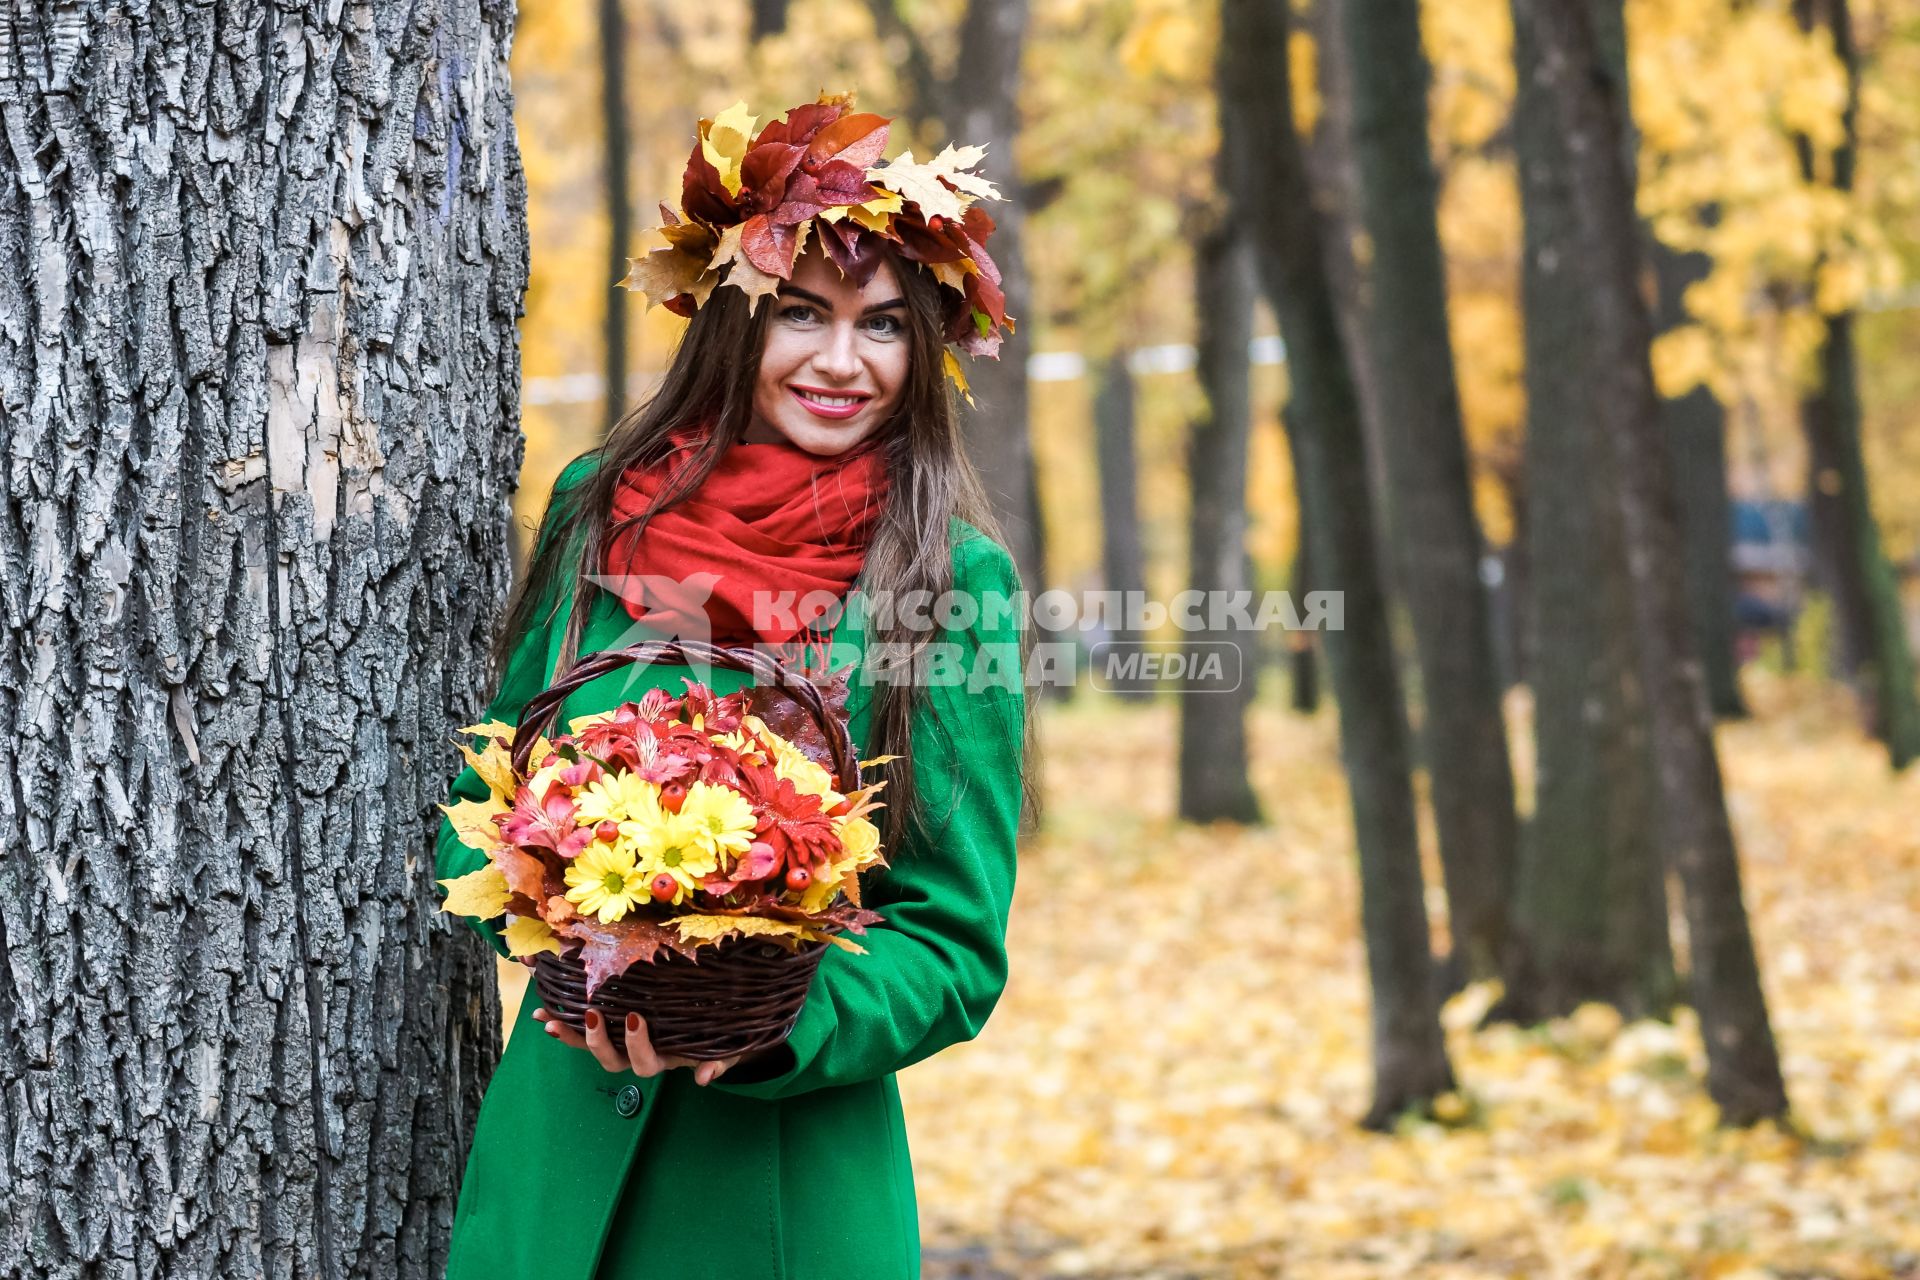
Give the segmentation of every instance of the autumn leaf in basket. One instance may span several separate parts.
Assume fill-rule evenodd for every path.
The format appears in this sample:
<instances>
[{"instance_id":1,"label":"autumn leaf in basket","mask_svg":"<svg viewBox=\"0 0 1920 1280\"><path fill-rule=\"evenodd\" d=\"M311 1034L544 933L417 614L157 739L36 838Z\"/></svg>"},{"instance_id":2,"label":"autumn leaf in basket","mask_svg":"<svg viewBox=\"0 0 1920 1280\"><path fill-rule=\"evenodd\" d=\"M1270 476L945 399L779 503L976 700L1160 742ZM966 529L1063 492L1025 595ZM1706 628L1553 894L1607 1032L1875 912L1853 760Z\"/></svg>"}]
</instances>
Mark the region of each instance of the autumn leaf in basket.
<instances>
[{"instance_id":1,"label":"autumn leaf in basket","mask_svg":"<svg viewBox=\"0 0 1920 1280\"><path fill-rule=\"evenodd\" d=\"M589 988L665 951L693 958L699 949L743 934L764 937L790 949L814 940L865 953L840 932L860 934L883 917L860 906L859 872L884 863L873 813L882 781L841 794L825 736L798 702L757 687L722 696L688 678L683 697L658 689L609 711L572 719L567 734L537 739L521 778L511 765L512 726L496 720L461 730L484 740L481 749L461 748L489 789L487 798L441 806L461 842L488 855L485 867L441 883L448 891L443 910L482 919L511 916L502 936L513 956L579 953ZM831 714L845 718L845 671L813 678Z\"/></svg>"}]
</instances>

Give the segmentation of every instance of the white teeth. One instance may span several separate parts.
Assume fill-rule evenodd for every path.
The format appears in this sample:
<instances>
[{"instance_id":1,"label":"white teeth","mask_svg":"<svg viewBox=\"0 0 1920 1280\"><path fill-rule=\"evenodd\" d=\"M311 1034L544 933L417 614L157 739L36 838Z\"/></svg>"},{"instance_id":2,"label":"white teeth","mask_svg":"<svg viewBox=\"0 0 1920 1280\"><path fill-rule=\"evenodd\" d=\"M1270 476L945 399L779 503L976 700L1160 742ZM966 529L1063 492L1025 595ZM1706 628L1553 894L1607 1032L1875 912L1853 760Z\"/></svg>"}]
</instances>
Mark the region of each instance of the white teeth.
<instances>
[{"instance_id":1,"label":"white teeth","mask_svg":"<svg viewBox=\"0 0 1920 1280\"><path fill-rule=\"evenodd\" d=\"M804 392L796 392L803 398L826 407L843 407L859 403L862 397L827 397Z\"/></svg>"}]
</instances>

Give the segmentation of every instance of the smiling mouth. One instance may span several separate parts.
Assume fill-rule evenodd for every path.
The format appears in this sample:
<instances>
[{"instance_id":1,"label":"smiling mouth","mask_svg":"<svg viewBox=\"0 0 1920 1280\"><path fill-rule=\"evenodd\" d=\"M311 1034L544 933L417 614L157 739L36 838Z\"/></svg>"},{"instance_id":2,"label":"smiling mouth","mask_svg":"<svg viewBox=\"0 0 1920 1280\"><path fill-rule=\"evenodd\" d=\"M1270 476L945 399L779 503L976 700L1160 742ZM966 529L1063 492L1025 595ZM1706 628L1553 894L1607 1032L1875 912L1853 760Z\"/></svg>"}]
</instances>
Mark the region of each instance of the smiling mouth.
<instances>
[{"instance_id":1,"label":"smiling mouth","mask_svg":"<svg viewBox=\"0 0 1920 1280\"><path fill-rule=\"evenodd\" d=\"M847 409L859 406L872 397L862 394L833 395L792 387L793 393L805 402L829 409Z\"/></svg>"}]
</instances>

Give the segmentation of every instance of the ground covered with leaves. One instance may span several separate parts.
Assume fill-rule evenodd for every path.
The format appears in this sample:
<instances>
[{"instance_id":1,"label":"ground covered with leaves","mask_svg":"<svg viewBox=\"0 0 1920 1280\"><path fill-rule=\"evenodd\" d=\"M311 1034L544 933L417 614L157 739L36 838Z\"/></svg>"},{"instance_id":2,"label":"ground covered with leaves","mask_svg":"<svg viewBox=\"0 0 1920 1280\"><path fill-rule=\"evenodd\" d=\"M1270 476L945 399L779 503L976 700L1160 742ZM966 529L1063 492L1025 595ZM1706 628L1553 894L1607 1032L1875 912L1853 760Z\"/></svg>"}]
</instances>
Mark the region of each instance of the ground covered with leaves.
<instances>
[{"instance_id":1,"label":"ground covered with leaves","mask_svg":"<svg viewBox=\"0 0 1920 1280\"><path fill-rule=\"evenodd\" d=\"M1263 828L1197 827L1173 821L1174 706L1134 709L1103 699L1044 709L1047 827L1023 857L1011 928L1011 982L983 1034L901 1073L930 1277L1382 1277L1720 1278L1920 1276L1920 768L1899 779L1853 726L1843 699L1814 685L1751 677L1755 719L1722 727L1720 739L1769 1003L1796 1123L1721 1132L1701 1083L1705 1061L1694 1018L1628 1024L1599 1004L1539 1028L1473 1030L1498 988L1476 984L1443 1012L1460 1092L1444 1100L1449 1123L1407 1123L1393 1136L1357 1129L1369 1097L1367 1003L1349 815L1331 709L1303 719L1266 697L1252 719L1256 783L1268 820ZM1524 792L1526 706L1512 706ZM519 1001L525 969L502 965L509 1005ZM1444 897L1428 890L1438 944L1445 945Z\"/></svg>"},{"instance_id":2,"label":"ground covered with leaves","mask_svg":"<svg viewBox=\"0 0 1920 1280\"><path fill-rule=\"evenodd\" d=\"M1603 1005L1535 1029L1472 1029L1498 991L1482 983L1454 998L1444 1013L1460 1094L1446 1100L1452 1124L1410 1123L1389 1137L1355 1127L1368 1102L1367 1004L1349 818L1331 711L1303 720L1267 700L1253 718L1257 786L1270 823L1261 829L1199 828L1172 821L1174 707L1049 706L1043 722L1051 811L1045 833L1023 859L1011 930L1012 980L984 1033L902 1074L930 1276L1329 1277L1864 1277L1920 1274L1920 773L1896 780L1833 695L1764 678L1749 685L1759 715L1720 734L1769 1004L1799 1129L1716 1130L1695 1020L1625 1024ZM1437 937L1444 939L1444 899L1430 889Z\"/></svg>"}]
</instances>

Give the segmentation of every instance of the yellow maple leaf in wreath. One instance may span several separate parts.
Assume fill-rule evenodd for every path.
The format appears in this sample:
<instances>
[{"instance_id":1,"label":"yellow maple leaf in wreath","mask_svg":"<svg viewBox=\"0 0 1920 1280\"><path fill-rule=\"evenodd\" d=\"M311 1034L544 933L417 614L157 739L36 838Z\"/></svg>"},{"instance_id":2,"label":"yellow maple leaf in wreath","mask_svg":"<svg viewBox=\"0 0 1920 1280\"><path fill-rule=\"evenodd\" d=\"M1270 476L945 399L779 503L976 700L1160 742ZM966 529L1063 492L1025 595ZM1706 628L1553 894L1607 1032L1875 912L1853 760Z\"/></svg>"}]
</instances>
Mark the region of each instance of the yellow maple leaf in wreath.
<instances>
[{"instance_id":1,"label":"yellow maple leaf in wreath","mask_svg":"<svg viewBox=\"0 0 1920 1280\"><path fill-rule=\"evenodd\" d=\"M619 287L643 293L648 310L683 292L693 292L707 269L704 255L686 252L676 247L655 249L640 257L628 257L628 274L617 283Z\"/></svg>"},{"instance_id":2,"label":"yellow maple leaf in wreath","mask_svg":"<svg viewBox=\"0 0 1920 1280\"><path fill-rule=\"evenodd\" d=\"M742 183L742 164L757 122L757 116L749 113L745 100L739 100L714 118L700 121L702 152L707 161L713 165L730 196L738 196Z\"/></svg>"},{"instance_id":3,"label":"yellow maple leaf in wreath","mask_svg":"<svg viewBox=\"0 0 1920 1280\"><path fill-rule=\"evenodd\" d=\"M543 920L527 917L515 917L504 930L502 935L513 958L521 958L546 952L561 956L562 949L551 928Z\"/></svg>"},{"instance_id":4,"label":"yellow maple leaf in wreath","mask_svg":"<svg viewBox=\"0 0 1920 1280\"><path fill-rule=\"evenodd\" d=\"M968 381L959 362L950 347L943 350L943 366L945 374L955 385L956 389L966 400L970 407L976 403L971 395Z\"/></svg>"},{"instance_id":5,"label":"yellow maple leaf in wreath","mask_svg":"<svg viewBox=\"0 0 1920 1280\"><path fill-rule=\"evenodd\" d=\"M438 806L447 816L460 842L466 846L484 852L489 852L503 844L498 827L493 820L495 816L510 811L511 806L498 796L491 795L483 800L462 800L450 805L442 803Z\"/></svg>"},{"instance_id":6,"label":"yellow maple leaf in wreath","mask_svg":"<svg viewBox=\"0 0 1920 1280\"><path fill-rule=\"evenodd\" d=\"M745 224L737 224L723 230L708 270L717 273L721 267L732 264L725 282L741 289L751 300L751 311L756 314L761 298L774 295L783 281L778 277L763 272L742 252L741 237Z\"/></svg>"},{"instance_id":7,"label":"yellow maple leaf in wreath","mask_svg":"<svg viewBox=\"0 0 1920 1280\"><path fill-rule=\"evenodd\" d=\"M452 914L490 920L504 913L511 894L504 874L497 865L490 863L485 867L459 877L437 881L449 890L441 909Z\"/></svg>"},{"instance_id":8,"label":"yellow maple leaf in wreath","mask_svg":"<svg viewBox=\"0 0 1920 1280\"><path fill-rule=\"evenodd\" d=\"M985 146L958 148L950 144L930 162L915 162L909 150L886 165L867 168L864 175L868 180L918 204L923 216L929 219L937 215L961 221L969 204L977 197L1001 198L993 183L982 177L962 171L981 161L985 153ZM950 189L941 179L960 190Z\"/></svg>"}]
</instances>

